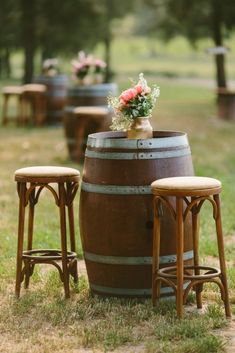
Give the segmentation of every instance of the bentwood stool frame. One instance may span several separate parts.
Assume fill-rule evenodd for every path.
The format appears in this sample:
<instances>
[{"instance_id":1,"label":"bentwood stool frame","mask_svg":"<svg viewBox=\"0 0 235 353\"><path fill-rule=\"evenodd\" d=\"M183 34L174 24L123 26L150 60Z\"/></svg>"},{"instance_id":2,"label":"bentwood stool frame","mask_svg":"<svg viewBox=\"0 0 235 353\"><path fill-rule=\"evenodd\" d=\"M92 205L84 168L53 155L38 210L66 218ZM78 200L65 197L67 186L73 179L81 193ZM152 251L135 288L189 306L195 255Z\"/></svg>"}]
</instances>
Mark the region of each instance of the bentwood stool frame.
<instances>
[{"instance_id":1,"label":"bentwood stool frame","mask_svg":"<svg viewBox=\"0 0 235 353\"><path fill-rule=\"evenodd\" d=\"M17 99L17 105L16 120L17 124L23 123L22 122L23 108L23 104L22 99L23 91L22 86L5 86L2 91L3 97L2 119L2 124L5 125L8 123L9 119L9 105L10 97L14 95Z\"/></svg>"},{"instance_id":2,"label":"bentwood stool frame","mask_svg":"<svg viewBox=\"0 0 235 353\"><path fill-rule=\"evenodd\" d=\"M77 123L78 123L76 131L76 142L77 146L76 153L76 160L83 161L85 152L87 136L95 131L97 132L104 131L108 129L111 122L111 118L110 111L108 108L100 106L82 106L76 107L72 110L72 115L77 118Z\"/></svg>"},{"instance_id":3,"label":"bentwood stool frame","mask_svg":"<svg viewBox=\"0 0 235 353\"><path fill-rule=\"evenodd\" d=\"M69 275L73 276L75 284L78 280L76 247L75 238L73 203L79 184L79 172L73 168L50 167L31 167L19 169L15 173L15 180L17 183L17 189L19 197L18 239L16 273L16 280L15 291L16 297L20 296L21 283L24 281L25 288L28 288L30 278L32 275L36 264L44 263L53 265L59 270L60 278L63 283L66 298L70 298L69 281ZM61 250L49 249L33 249L33 234L35 206L38 203L39 197L43 189L48 189L53 195L55 202L59 209L60 221ZM26 206L29 206L28 215L27 250L23 250ZM66 207L68 212L68 215L71 251L67 251L66 216ZM58 192L54 186L55 182L58 186ZM62 267L58 262L62 261Z\"/></svg>"},{"instance_id":4,"label":"bentwood stool frame","mask_svg":"<svg viewBox=\"0 0 235 353\"><path fill-rule=\"evenodd\" d=\"M46 117L46 93L47 89L46 85L41 84L37 84L31 83L33 84L26 84L22 86L22 90L23 110L23 120L25 123L31 120L32 123L38 125L38 126L42 125L45 121ZM30 107L30 114L27 112Z\"/></svg>"},{"instance_id":5,"label":"bentwood stool frame","mask_svg":"<svg viewBox=\"0 0 235 353\"><path fill-rule=\"evenodd\" d=\"M176 306L178 319L183 316L183 304L185 304L190 289L193 288L196 292L196 298L197 308L202 308L202 303L201 294L204 282L211 282L215 283L219 286L222 299L224 303L226 317L231 318L226 271L223 236L222 229L220 201L221 184L218 180L210 178L190 177L178 177L174 178L166 178L155 181L151 185L154 196L154 223L153 246L152 288L152 300L153 306L160 295L160 290L161 282L166 283L172 287L176 295ZM212 204L213 210L213 217L215 221L217 240L220 269L199 265L199 215L202 205L207 200ZM161 212L163 205L171 213L176 222L176 251L177 257L176 266L164 267L159 270L160 242L160 235L161 231L160 226ZM187 216L191 212L192 218L192 228L194 257L192 266L184 266L183 260L184 242L184 222ZM206 181L208 185L203 187L195 187L198 183ZM175 209L168 197L175 197L176 208ZM184 183L190 187L183 187ZM186 289L182 288L186 283ZM174 189L174 183L176 183L176 187Z\"/></svg>"}]
</instances>

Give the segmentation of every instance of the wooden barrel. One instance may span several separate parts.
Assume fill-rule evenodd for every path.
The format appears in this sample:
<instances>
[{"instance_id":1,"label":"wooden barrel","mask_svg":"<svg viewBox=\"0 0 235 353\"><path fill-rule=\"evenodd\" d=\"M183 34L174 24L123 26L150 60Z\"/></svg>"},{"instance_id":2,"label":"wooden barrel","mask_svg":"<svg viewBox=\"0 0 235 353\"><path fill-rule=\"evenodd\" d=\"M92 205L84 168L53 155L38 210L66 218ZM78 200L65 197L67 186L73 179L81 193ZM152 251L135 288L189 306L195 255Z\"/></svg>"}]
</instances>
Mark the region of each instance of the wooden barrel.
<instances>
[{"instance_id":1,"label":"wooden barrel","mask_svg":"<svg viewBox=\"0 0 235 353\"><path fill-rule=\"evenodd\" d=\"M218 112L219 117L226 120L235 120L235 93L234 91L230 91L224 88L220 88L217 92L217 96Z\"/></svg>"},{"instance_id":2,"label":"wooden barrel","mask_svg":"<svg viewBox=\"0 0 235 353\"><path fill-rule=\"evenodd\" d=\"M142 297L151 295L152 232L153 228L153 209L150 183L157 179L167 177L193 175L193 169L190 149L186 134L181 132L161 131L155 131L153 139L139 140L130 140L125 138L126 134L114 132L96 133L88 136L81 190L80 207L80 232L90 287L93 292L106 296ZM175 223L170 214L163 208L161 246L161 265L171 264L176 261ZM184 259L185 264L190 264L193 257L191 226L191 218L186 219ZM174 294L171 287L161 287L161 296L170 296Z\"/></svg>"},{"instance_id":3,"label":"wooden barrel","mask_svg":"<svg viewBox=\"0 0 235 353\"><path fill-rule=\"evenodd\" d=\"M111 94L114 96L117 94L117 85L113 83L108 84L100 84L84 86L75 86L68 89L66 105L64 109L64 120L63 118L65 136L70 159L79 162L84 158L84 151L82 155L79 146L86 146L86 141L89 134L101 131L109 130L109 126L111 125L111 114L109 111L99 122L96 116L99 116L99 108L107 108L107 96ZM94 107L90 114L83 110L87 113L81 114L74 114L76 107L84 108L86 107Z\"/></svg>"},{"instance_id":4,"label":"wooden barrel","mask_svg":"<svg viewBox=\"0 0 235 353\"><path fill-rule=\"evenodd\" d=\"M46 94L47 100L47 104L46 123L51 124L62 122L64 113L64 109L66 102L67 92L69 81L67 75L58 75L54 76L42 76L36 77L34 81L38 83L41 83L47 86L47 90Z\"/></svg>"},{"instance_id":5,"label":"wooden barrel","mask_svg":"<svg viewBox=\"0 0 235 353\"><path fill-rule=\"evenodd\" d=\"M106 83L104 84L99 84L83 86L78 86L80 85L69 87L67 92L67 96L66 111L77 106L100 106L107 105L107 96L111 94L112 95L117 95L117 85L114 83Z\"/></svg>"}]
</instances>

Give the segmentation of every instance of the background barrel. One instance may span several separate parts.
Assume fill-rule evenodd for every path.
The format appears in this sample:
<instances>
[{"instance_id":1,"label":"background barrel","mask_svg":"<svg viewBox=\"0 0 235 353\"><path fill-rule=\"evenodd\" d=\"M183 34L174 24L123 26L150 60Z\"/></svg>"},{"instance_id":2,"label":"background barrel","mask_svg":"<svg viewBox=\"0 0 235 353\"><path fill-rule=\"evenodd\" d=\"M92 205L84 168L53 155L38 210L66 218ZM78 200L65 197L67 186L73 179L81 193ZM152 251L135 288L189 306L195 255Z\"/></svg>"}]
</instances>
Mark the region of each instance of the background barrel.
<instances>
[{"instance_id":1,"label":"background barrel","mask_svg":"<svg viewBox=\"0 0 235 353\"><path fill-rule=\"evenodd\" d=\"M113 83L101 84L82 86L76 86L68 88L66 105L64 109L64 129L68 151L71 159L78 162L81 160L80 146L86 145L86 141L89 134L99 131L103 131L108 130L111 123L111 119L110 114L107 114L106 122L103 118L102 124L98 123L98 121L94 119L95 114L91 114L89 119L89 114L84 115L80 114L78 115L74 114L74 109L77 107L107 107L107 96L111 94L113 96L117 95L117 85ZM84 119L85 121L85 129L84 126Z\"/></svg>"},{"instance_id":2,"label":"background barrel","mask_svg":"<svg viewBox=\"0 0 235 353\"><path fill-rule=\"evenodd\" d=\"M47 100L47 104L46 123L51 124L62 122L64 113L64 109L66 102L67 91L69 82L67 75L56 75L54 76L39 76L35 78L35 82L43 84L47 86L47 90L46 94Z\"/></svg>"},{"instance_id":3,"label":"background barrel","mask_svg":"<svg viewBox=\"0 0 235 353\"><path fill-rule=\"evenodd\" d=\"M230 91L224 88L220 88L217 92L217 97L218 113L219 117L226 120L235 120L235 93L234 91Z\"/></svg>"},{"instance_id":4,"label":"background barrel","mask_svg":"<svg viewBox=\"0 0 235 353\"><path fill-rule=\"evenodd\" d=\"M153 139L141 140L130 140L125 137L125 133L106 132L93 134L89 136L87 144L82 182L80 204L80 232L90 287L93 292L103 295L137 297L151 296L152 233L153 229L153 206L150 183L157 179L167 177L193 175L193 169L190 149L186 134L181 132L155 131ZM161 246L161 258L160 263L165 266L174 263L176 259L175 222L163 207ZM184 261L189 264L193 258L191 226L191 220L190 218L186 219ZM173 294L173 290L168 287L162 287L161 296L168 296Z\"/></svg>"}]
</instances>

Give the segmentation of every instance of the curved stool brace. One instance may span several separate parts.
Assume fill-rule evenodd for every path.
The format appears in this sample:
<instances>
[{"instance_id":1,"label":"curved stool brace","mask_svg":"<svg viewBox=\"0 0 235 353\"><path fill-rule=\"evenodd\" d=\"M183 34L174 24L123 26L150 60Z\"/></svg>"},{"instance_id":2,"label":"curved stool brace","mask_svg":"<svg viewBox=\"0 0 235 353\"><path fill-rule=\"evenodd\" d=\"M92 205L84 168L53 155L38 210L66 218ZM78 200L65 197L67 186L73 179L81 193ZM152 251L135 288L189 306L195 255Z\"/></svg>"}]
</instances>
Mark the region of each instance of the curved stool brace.
<instances>
[{"instance_id":1,"label":"curved stool brace","mask_svg":"<svg viewBox=\"0 0 235 353\"><path fill-rule=\"evenodd\" d=\"M66 183L67 187L66 200L66 205L69 206L72 204L77 192L79 185L78 183L74 182L70 183Z\"/></svg>"},{"instance_id":2,"label":"curved stool brace","mask_svg":"<svg viewBox=\"0 0 235 353\"><path fill-rule=\"evenodd\" d=\"M34 203L34 205L38 202L41 191L45 188L49 190L52 194L54 197L56 205L59 206L59 198L56 192L53 187L45 183L35 183L28 188L26 192L25 201L26 202L25 206L27 205L32 192L34 190L38 187L40 187L39 188L36 193L36 195L33 199Z\"/></svg>"},{"instance_id":3,"label":"curved stool brace","mask_svg":"<svg viewBox=\"0 0 235 353\"><path fill-rule=\"evenodd\" d=\"M35 264L39 264L42 263L46 264L50 264L54 266L58 269L60 276L61 281L64 282L64 278L62 269L56 261L61 261L62 257L61 250L49 249L35 249L33 250L27 250L23 252L23 256L22 256L25 263L25 269L23 268L22 272L27 272L27 267L31 268L30 269L30 277L33 273L33 271ZM74 260L75 260L77 256L75 252L69 252L68 250L67 254L68 264L69 269L72 261L74 265ZM22 280L23 282L23 277Z\"/></svg>"},{"instance_id":4,"label":"curved stool brace","mask_svg":"<svg viewBox=\"0 0 235 353\"><path fill-rule=\"evenodd\" d=\"M196 213L199 213L202 206L205 201L207 200L212 204L213 208L213 218L216 219L217 217L217 206L215 202L211 197L207 196L201 196L203 197L198 197L194 198L194 200L190 202L187 202L187 206L185 210L183 215L183 219L185 220L189 211ZM184 200L186 199L185 197Z\"/></svg>"},{"instance_id":5,"label":"curved stool brace","mask_svg":"<svg viewBox=\"0 0 235 353\"><path fill-rule=\"evenodd\" d=\"M159 209L161 204L166 206L169 210L174 219L176 219L176 213L173 207L169 201L165 198L161 196L156 196L154 197L155 207L155 212L157 212L157 216L160 217L162 213Z\"/></svg>"}]
</instances>

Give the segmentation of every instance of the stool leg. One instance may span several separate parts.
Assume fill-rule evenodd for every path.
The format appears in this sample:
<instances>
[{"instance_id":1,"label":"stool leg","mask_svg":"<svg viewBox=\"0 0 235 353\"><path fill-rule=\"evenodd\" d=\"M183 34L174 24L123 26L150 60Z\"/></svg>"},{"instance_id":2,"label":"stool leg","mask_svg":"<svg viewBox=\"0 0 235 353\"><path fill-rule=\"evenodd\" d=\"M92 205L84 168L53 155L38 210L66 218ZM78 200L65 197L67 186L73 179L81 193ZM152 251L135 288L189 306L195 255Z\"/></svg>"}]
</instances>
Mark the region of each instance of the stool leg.
<instances>
[{"instance_id":1,"label":"stool leg","mask_svg":"<svg viewBox=\"0 0 235 353\"><path fill-rule=\"evenodd\" d=\"M24 123L23 114L24 114L23 111L23 99L21 95L18 98L18 107L17 120L17 124L20 125L23 121Z\"/></svg>"},{"instance_id":2,"label":"stool leg","mask_svg":"<svg viewBox=\"0 0 235 353\"><path fill-rule=\"evenodd\" d=\"M47 97L43 94L41 99L42 101L42 123L45 123L47 119Z\"/></svg>"},{"instance_id":3,"label":"stool leg","mask_svg":"<svg viewBox=\"0 0 235 353\"><path fill-rule=\"evenodd\" d=\"M8 120L7 112L8 108L8 104L9 96L8 94L4 94L3 101L2 117L2 124L5 125L7 124Z\"/></svg>"},{"instance_id":4,"label":"stool leg","mask_svg":"<svg viewBox=\"0 0 235 353\"><path fill-rule=\"evenodd\" d=\"M152 303L154 307L156 301L160 296L160 287L161 283L160 280L157 280L157 273L159 269L160 246L160 220L159 213L157 208L158 206L156 201L154 198L154 219L153 240L153 244L152 265Z\"/></svg>"},{"instance_id":5,"label":"stool leg","mask_svg":"<svg viewBox=\"0 0 235 353\"><path fill-rule=\"evenodd\" d=\"M183 200L181 197L177 197L176 200L176 242L177 264L177 283L176 304L177 314L178 318L182 318L183 314L183 281L184 273L183 262L184 240L184 236L183 215Z\"/></svg>"},{"instance_id":6,"label":"stool leg","mask_svg":"<svg viewBox=\"0 0 235 353\"><path fill-rule=\"evenodd\" d=\"M219 257L221 274L221 279L224 289L224 295L223 302L224 300L225 311L226 317L230 318L231 317L231 313L229 299L228 288L226 270L225 256L224 245L222 227L221 213L220 204L220 199L219 194L215 195L214 196L214 201L216 202L217 208L217 216L215 220L216 226L217 240Z\"/></svg>"},{"instance_id":7,"label":"stool leg","mask_svg":"<svg viewBox=\"0 0 235 353\"><path fill-rule=\"evenodd\" d=\"M39 94L35 94L34 105L34 121L37 126L43 125L42 124L42 119L43 119L42 115L41 98Z\"/></svg>"},{"instance_id":8,"label":"stool leg","mask_svg":"<svg viewBox=\"0 0 235 353\"><path fill-rule=\"evenodd\" d=\"M71 251L76 252L76 244L75 237L74 220L74 214L73 203L68 206L68 218L69 222L70 238ZM74 260L73 268L73 272L74 282L77 283L78 281L78 273L77 264L77 260Z\"/></svg>"},{"instance_id":9,"label":"stool leg","mask_svg":"<svg viewBox=\"0 0 235 353\"><path fill-rule=\"evenodd\" d=\"M29 98L24 94L23 93L21 105L22 107L22 123L25 124L29 121L29 115L30 117L29 108Z\"/></svg>"},{"instance_id":10,"label":"stool leg","mask_svg":"<svg viewBox=\"0 0 235 353\"><path fill-rule=\"evenodd\" d=\"M28 227L28 235L27 250L32 250L33 235L34 217L34 206L35 208L34 200L35 190L34 188L31 192L29 199L29 208ZM28 288L29 284L29 280L32 273L32 269L29 262L28 262L26 267L25 280L25 288Z\"/></svg>"},{"instance_id":11,"label":"stool leg","mask_svg":"<svg viewBox=\"0 0 235 353\"><path fill-rule=\"evenodd\" d=\"M24 232L25 212L25 203L26 187L26 183L19 183L17 184L19 195L19 206L18 227L18 237L17 254L16 273L16 277L15 294L17 298L19 298L22 279L22 260L23 248Z\"/></svg>"},{"instance_id":12,"label":"stool leg","mask_svg":"<svg viewBox=\"0 0 235 353\"><path fill-rule=\"evenodd\" d=\"M75 139L76 137L76 152L75 159L79 160L83 160L84 156L84 152L85 148L84 144L85 144L84 140L87 138L85 136L87 124L86 121L86 117L78 115L77 114L78 124L78 128L76 132Z\"/></svg>"},{"instance_id":13,"label":"stool leg","mask_svg":"<svg viewBox=\"0 0 235 353\"><path fill-rule=\"evenodd\" d=\"M194 261L194 266L199 266L199 214L197 211L195 206L192 211L192 229L193 241ZM197 308L202 308L201 288L197 284L196 289L196 296ZM199 269L196 268L195 271L195 275L199 275L200 273Z\"/></svg>"},{"instance_id":14,"label":"stool leg","mask_svg":"<svg viewBox=\"0 0 235 353\"><path fill-rule=\"evenodd\" d=\"M61 242L62 260L63 280L65 293L65 297L68 298L70 297L69 288L69 272L68 268L67 251L67 247L66 226L66 219L65 206L66 202L65 197L65 190L64 185L63 183L59 183L59 197L60 203L59 207L60 211L60 222Z\"/></svg>"}]
</instances>

